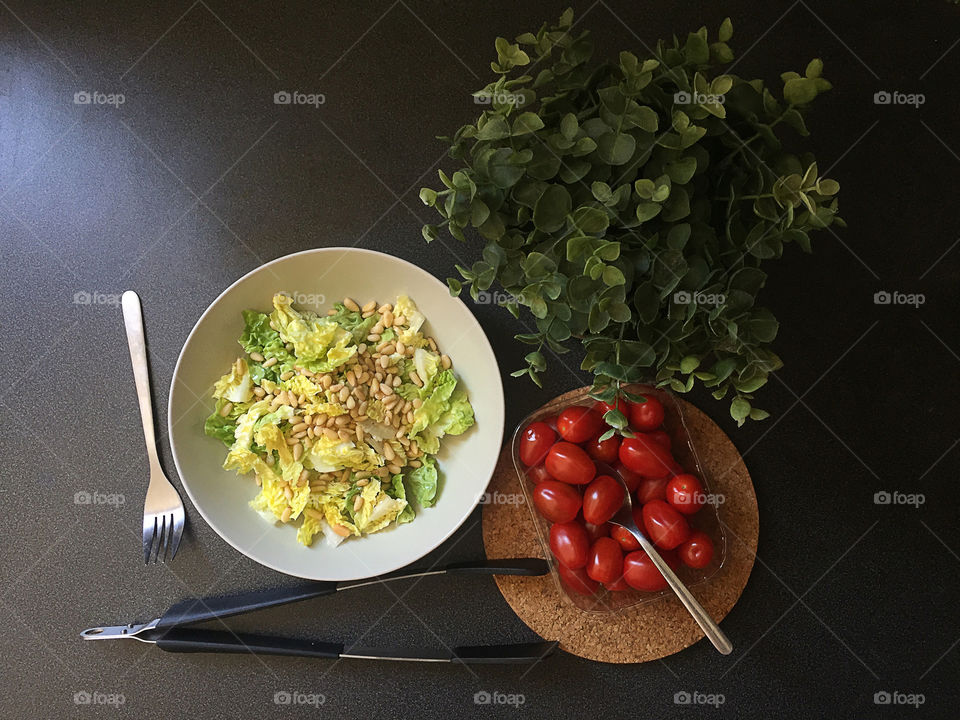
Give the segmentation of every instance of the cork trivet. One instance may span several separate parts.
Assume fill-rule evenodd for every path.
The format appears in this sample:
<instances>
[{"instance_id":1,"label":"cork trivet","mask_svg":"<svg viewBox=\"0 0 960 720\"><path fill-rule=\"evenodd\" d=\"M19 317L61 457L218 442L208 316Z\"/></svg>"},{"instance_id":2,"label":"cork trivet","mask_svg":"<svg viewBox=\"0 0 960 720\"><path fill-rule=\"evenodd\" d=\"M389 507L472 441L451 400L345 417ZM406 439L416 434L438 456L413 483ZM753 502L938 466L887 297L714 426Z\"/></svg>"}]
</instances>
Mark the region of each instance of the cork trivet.
<instances>
[{"instance_id":1,"label":"cork trivet","mask_svg":"<svg viewBox=\"0 0 960 720\"><path fill-rule=\"evenodd\" d=\"M663 658L704 639L700 629L675 597L671 595L612 613L597 614L581 611L561 596L552 576L538 577L496 576L496 581L503 596L523 622L545 639L559 641L562 650L589 659L612 663L637 663ZM687 427L698 454L711 492L725 495L722 511L727 552L723 567L706 583L692 587L692 592L717 622L723 619L736 603L750 575L758 543L759 521L755 491L741 455L723 431L702 412L679 397ZM491 503L484 505L482 517L483 537L488 558L544 557L528 508L523 504ZM506 442L489 487L489 493L513 494L522 492L510 454L510 442ZM581 391L572 391L560 399L574 396Z\"/></svg>"}]
</instances>

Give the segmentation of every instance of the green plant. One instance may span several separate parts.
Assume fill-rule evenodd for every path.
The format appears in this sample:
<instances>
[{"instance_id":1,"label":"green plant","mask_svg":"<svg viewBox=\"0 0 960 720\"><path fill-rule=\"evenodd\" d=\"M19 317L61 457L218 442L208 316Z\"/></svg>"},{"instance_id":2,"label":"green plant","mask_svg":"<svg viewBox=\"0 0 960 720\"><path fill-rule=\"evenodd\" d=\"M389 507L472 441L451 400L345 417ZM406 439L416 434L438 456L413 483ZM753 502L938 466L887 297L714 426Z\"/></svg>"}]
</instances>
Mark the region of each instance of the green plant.
<instances>
[{"instance_id":1,"label":"green plant","mask_svg":"<svg viewBox=\"0 0 960 720\"><path fill-rule=\"evenodd\" d=\"M593 372L595 396L609 401L626 391L620 384L648 380L684 393L699 379L720 400L732 390L731 414L740 423L769 416L752 405L753 395L782 363L770 347L779 327L772 313L754 302L767 276L758 267L791 243L810 253L809 232L836 223L838 182L820 177L814 157L786 152L778 132L786 127L806 137L804 111L817 95L829 89L820 60L811 61L803 74L787 72L778 98L761 80L746 80L718 70L732 60L730 19L724 20L713 43L704 27L682 41L659 42L650 59L622 51L617 62L591 63L593 43L589 32L574 33L569 8L555 26L496 41L497 61L490 66L498 78L476 94L491 102L475 124L463 126L450 139L450 156L463 165L449 176L441 171L442 189L422 188L421 201L437 210L444 221L422 228L428 242L444 229L462 242L474 229L485 241L481 259L447 282L453 295L467 287L474 296L498 282L513 298L503 304L517 318L522 304L532 313L537 329L516 338L535 347L515 376L528 375L536 382L546 365L544 346L562 354L571 338L581 338L586 351L582 368ZM614 411L609 419L626 422Z\"/></svg>"}]
</instances>

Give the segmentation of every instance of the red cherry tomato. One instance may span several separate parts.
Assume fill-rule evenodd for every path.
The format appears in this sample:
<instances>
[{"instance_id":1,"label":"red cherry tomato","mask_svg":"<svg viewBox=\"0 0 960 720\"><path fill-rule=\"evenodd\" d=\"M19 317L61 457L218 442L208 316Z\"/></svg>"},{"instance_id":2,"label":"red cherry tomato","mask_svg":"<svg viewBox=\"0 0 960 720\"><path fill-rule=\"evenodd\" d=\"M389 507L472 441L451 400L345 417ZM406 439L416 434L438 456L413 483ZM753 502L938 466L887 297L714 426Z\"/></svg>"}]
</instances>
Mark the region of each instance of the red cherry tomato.
<instances>
[{"instance_id":1,"label":"red cherry tomato","mask_svg":"<svg viewBox=\"0 0 960 720\"><path fill-rule=\"evenodd\" d=\"M663 430L657 430L650 432L644 434L655 442L661 445L670 452L672 449L672 441L669 434Z\"/></svg>"},{"instance_id":2,"label":"red cherry tomato","mask_svg":"<svg viewBox=\"0 0 960 720\"><path fill-rule=\"evenodd\" d=\"M690 535L690 529L686 519L672 507L663 500L652 500L644 505L642 511L643 525L650 540L656 545L665 549L673 549L688 539Z\"/></svg>"},{"instance_id":3,"label":"red cherry tomato","mask_svg":"<svg viewBox=\"0 0 960 720\"><path fill-rule=\"evenodd\" d=\"M666 499L675 509L684 514L689 515L695 514L701 507L705 498L702 485L696 477L690 474L680 474L670 479L666 486Z\"/></svg>"},{"instance_id":4,"label":"red cherry tomato","mask_svg":"<svg viewBox=\"0 0 960 720\"><path fill-rule=\"evenodd\" d=\"M547 454L545 463L547 470L554 479L567 483L579 485L588 483L596 476L596 469L592 460L582 448L569 442L560 441L553 445Z\"/></svg>"},{"instance_id":5,"label":"red cherry tomato","mask_svg":"<svg viewBox=\"0 0 960 720\"><path fill-rule=\"evenodd\" d=\"M552 430L557 431L557 419L558 419L556 415L553 415L542 419L541 421L549 426Z\"/></svg>"},{"instance_id":6,"label":"red cherry tomato","mask_svg":"<svg viewBox=\"0 0 960 720\"><path fill-rule=\"evenodd\" d=\"M584 568L574 569L570 569L563 565L558 565L558 572L564 586L573 592L583 595L592 595L599 589L599 583L590 578L586 573Z\"/></svg>"},{"instance_id":7,"label":"red cherry tomato","mask_svg":"<svg viewBox=\"0 0 960 720\"><path fill-rule=\"evenodd\" d=\"M537 484L546 480L552 479L546 469L545 465L539 464L527 469L526 474L529 479L534 483Z\"/></svg>"},{"instance_id":8,"label":"red cherry tomato","mask_svg":"<svg viewBox=\"0 0 960 720\"><path fill-rule=\"evenodd\" d=\"M601 583L613 583L622 576L623 554L619 544L610 537L600 538L594 542L590 550L586 567L586 572L589 577Z\"/></svg>"},{"instance_id":9,"label":"red cherry tomato","mask_svg":"<svg viewBox=\"0 0 960 720\"><path fill-rule=\"evenodd\" d=\"M614 435L607 439L601 441L598 435L588 442L585 447L588 454L596 461L611 464L617 462L620 440L618 436Z\"/></svg>"},{"instance_id":10,"label":"red cherry tomato","mask_svg":"<svg viewBox=\"0 0 960 720\"><path fill-rule=\"evenodd\" d=\"M629 404L624 397L618 397L614 404L607 403L602 401L598 401L595 406L595 408L601 415L603 415L610 410L616 408L626 416L629 417Z\"/></svg>"},{"instance_id":11,"label":"red cherry tomato","mask_svg":"<svg viewBox=\"0 0 960 720\"><path fill-rule=\"evenodd\" d=\"M597 539L601 537L608 537L610 534L611 527L609 523L595 524L583 521L584 526L591 544ZM582 518L582 512L580 517Z\"/></svg>"},{"instance_id":12,"label":"red cherry tomato","mask_svg":"<svg viewBox=\"0 0 960 720\"><path fill-rule=\"evenodd\" d=\"M524 465L533 466L543 461L552 445L556 442L557 436L553 429L544 422L534 422L524 429L520 439L519 456Z\"/></svg>"},{"instance_id":13,"label":"red cherry tomato","mask_svg":"<svg viewBox=\"0 0 960 720\"><path fill-rule=\"evenodd\" d=\"M595 478L585 489L583 499L583 516L586 521L598 525L602 525L611 519L621 506L625 497L625 491L622 485L612 477L607 475L602 475Z\"/></svg>"},{"instance_id":14,"label":"red cherry tomato","mask_svg":"<svg viewBox=\"0 0 960 720\"><path fill-rule=\"evenodd\" d=\"M633 471L628 468L621 462L617 462L613 467L627 486L628 491L633 492L638 488L643 479L642 475Z\"/></svg>"},{"instance_id":15,"label":"red cherry tomato","mask_svg":"<svg viewBox=\"0 0 960 720\"><path fill-rule=\"evenodd\" d=\"M581 507L581 497L577 490L568 484L553 480L545 480L535 487L532 494L534 504L541 515L552 522L569 522L575 518Z\"/></svg>"},{"instance_id":16,"label":"red cherry tomato","mask_svg":"<svg viewBox=\"0 0 960 720\"><path fill-rule=\"evenodd\" d=\"M665 589L668 585L666 580L646 553L640 549L628 554L623 560L623 573L624 579L628 585L637 590L653 592Z\"/></svg>"},{"instance_id":17,"label":"red cherry tomato","mask_svg":"<svg viewBox=\"0 0 960 720\"><path fill-rule=\"evenodd\" d=\"M632 588L628 585L623 577L621 577L612 583L603 583L607 590L615 592L632 590L630 589Z\"/></svg>"},{"instance_id":18,"label":"red cherry tomato","mask_svg":"<svg viewBox=\"0 0 960 720\"><path fill-rule=\"evenodd\" d=\"M619 449L619 457L622 463L630 469L647 477L659 478L669 475L675 464L670 452L662 446L645 436L638 435L632 438L624 438Z\"/></svg>"},{"instance_id":19,"label":"red cherry tomato","mask_svg":"<svg viewBox=\"0 0 960 720\"><path fill-rule=\"evenodd\" d=\"M686 541L679 546L677 551L680 559L684 564L692 568L700 569L709 565L714 555L714 546L710 537L701 531L694 531Z\"/></svg>"},{"instance_id":20,"label":"red cherry tomato","mask_svg":"<svg viewBox=\"0 0 960 720\"><path fill-rule=\"evenodd\" d=\"M610 531L610 536L619 543L624 552L630 552L640 549L641 545L631 533L622 527L614 525Z\"/></svg>"},{"instance_id":21,"label":"red cherry tomato","mask_svg":"<svg viewBox=\"0 0 960 720\"><path fill-rule=\"evenodd\" d=\"M581 568L586 565L588 553L591 544L585 529L579 522L573 521L562 523L556 523L550 528L549 542L551 550L558 562L567 567L573 569Z\"/></svg>"},{"instance_id":22,"label":"red cherry tomato","mask_svg":"<svg viewBox=\"0 0 960 720\"><path fill-rule=\"evenodd\" d=\"M558 417L557 428L560 435L564 440L574 443L582 443L599 434L604 430L604 423L600 414L594 408L583 406L572 406L563 410Z\"/></svg>"},{"instance_id":23,"label":"red cherry tomato","mask_svg":"<svg viewBox=\"0 0 960 720\"><path fill-rule=\"evenodd\" d=\"M636 493L637 502L641 505L656 499L662 500L666 500L666 489L668 482L668 478L643 478L638 487Z\"/></svg>"},{"instance_id":24,"label":"red cherry tomato","mask_svg":"<svg viewBox=\"0 0 960 720\"><path fill-rule=\"evenodd\" d=\"M645 394L646 402L638 403L633 403L630 408L630 426L634 429L643 432L649 432L658 429L663 422L664 418L664 409L662 403L650 394Z\"/></svg>"}]
</instances>

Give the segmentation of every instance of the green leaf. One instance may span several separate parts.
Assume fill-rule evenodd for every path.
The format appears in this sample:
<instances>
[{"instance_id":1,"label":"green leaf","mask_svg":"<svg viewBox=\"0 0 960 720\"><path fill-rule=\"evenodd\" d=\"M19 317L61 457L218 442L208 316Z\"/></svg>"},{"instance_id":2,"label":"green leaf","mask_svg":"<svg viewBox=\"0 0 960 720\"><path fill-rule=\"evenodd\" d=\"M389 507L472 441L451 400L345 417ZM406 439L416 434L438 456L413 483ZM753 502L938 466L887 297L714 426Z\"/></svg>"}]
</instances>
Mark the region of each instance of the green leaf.
<instances>
[{"instance_id":1,"label":"green leaf","mask_svg":"<svg viewBox=\"0 0 960 720\"><path fill-rule=\"evenodd\" d=\"M738 425L742 425L745 420L749 415L751 410L751 405L749 401L741 396L737 396L731 403L730 410L731 417L738 422Z\"/></svg>"},{"instance_id":2,"label":"green leaf","mask_svg":"<svg viewBox=\"0 0 960 720\"><path fill-rule=\"evenodd\" d=\"M612 165L618 166L627 163L632 157L636 148L636 141L633 136L623 133L609 133L600 137L597 142L597 150L602 160Z\"/></svg>"},{"instance_id":3,"label":"green leaf","mask_svg":"<svg viewBox=\"0 0 960 720\"><path fill-rule=\"evenodd\" d=\"M420 191L419 197L424 204L428 206L432 206L435 205L437 198L437 192L429 188L422 188Z\"/></svg>"},{"instance_id":4,"label":"green leaf","mask_svg":"<svg viewBox=\"0 0 960 720\"><path fill-rule=\"evenodd\" d=\"M687 156L668 163L665 167L665 171L670 178L672 182L679 184L687 184L693 177L697 168L697 161L695 157L691 156Z\"/></svg>"},{"instance_id":5,"label":"green leaf","mask_svg":"<svg viewBox=\"0 0 960 720\"><path fill-rule=\"evenodd\" d=\"M606 212L598 208L592 207L582 206L573 213L573 222L583 233L603 233L609 225L609 218Z\"/></svg>"},{"instance_id":6,"label":"green leaf","mask_svg":"<svg viewBox=\"0 0 960 720\"><path fill-rule=\"evenodd\" d=\"M544 232L553 232L561 228L564 224L572 206L572 200L570 194L562 185L551 185L544 192L536 204L533 215L533 220L536 228Z\"/></svg>"},{"instance_id":7,"label":"green leaf","mask_svg":"<svg viewBox=\"0 0 960 720\"><path fill-rule=\"evenodd\" d=\"M560 122L560 130L563 136L569 140L573 140L579 130L579 124L576 117L573 113L567 113Z\"/></svg>"},{"instance_id":8,"label":"green leaf","mask_svg":"<svg viewBox=\"0 0 960 720\"><path fill-rule=\"evenodd\" d=\"M510 137L511 131L506 119L501 115L491 115L476 133L477 140L495 140Z\"/></svg>"},{"instance_id":9,"label":"green leaf","mask_svg":"<svg viewBox=\"0 0 960 720\"><path fill-rule=\"evenodd\" d=\"M636 209L636 216L639 222L643 223L651 219L661 212L662 207L660 204L651 202L640 202Z\"/></svg>"},{"instance_id":10,"label":"green leaf","mask_svg":"<svg viewBox=\"0 0 960 720\"><path fill-rule=\"evenodd\" d=\"M718 34L718 39L722 42L726 42L730 40L733 34L732 22L728 16L723 21L720 26Z\"/></svg>"},{"instance_id":11,"label":"green leaf","mask_svg":"<svg viewBox=\"0 0 960 720\"><path fill-rule=\"evenodd\" d=\"M792 105L805 105L812 101L817 95L817 87L813 79L807 78L794 78L786 81L784 85L784 99Z\"/></svg>"},{"instance_id":12,"label":"green leaf","mask_svg":"<svg viewBox=\"0 0 960 720\"><path fill-rule=\"evenodd\" d=\"M622 285L626 282L625 277L620 269L614 266L609 266L609 265L604 268L602 275L602 280L606 286L615 286Z\"/></svg>"},{"instance_id":13,"label":"green leaf","mask_svg":"<svg viewBox=\"0 0 960 720\"><path fill-rule=\"evenodd\" d=\"M757 408L751 408L749 414L749 418L752 420L758 421L766 419L770 416L770 413L764 410Z\"/></svg>"},{"instance_id":14,"label":"green leaf","mask_svg":"<svg viewBox=\"0 0 960 720\"><path fill-rule=\"evenodd\" d=\"M818 78L821 76L823 68L823 63L821 59L815 58L806 66L805 75L808 78Z\"/></svg>"},{"instance_id":15,"label":"green leaf","mask_svg":"<svg viewBox=\"0 0 960 720\"><path fill-rule=\"evenodd\" d=\"M700 366L700 359L696 356L687 356L682 359L680 365L680 371L684 374L690 374Z\"/></svg>"},{"instance_id":16,"label":"green leaf","mask_svg":"<svg viewBox=\"0 0 960 720\"><path fill-rule=\"evenodd\" d=\"M531 133L544 128L544 123L538 115L532 112L524 112L514 120L512 131L512 136L519 136Z\"/></svg>"}]
</instances>

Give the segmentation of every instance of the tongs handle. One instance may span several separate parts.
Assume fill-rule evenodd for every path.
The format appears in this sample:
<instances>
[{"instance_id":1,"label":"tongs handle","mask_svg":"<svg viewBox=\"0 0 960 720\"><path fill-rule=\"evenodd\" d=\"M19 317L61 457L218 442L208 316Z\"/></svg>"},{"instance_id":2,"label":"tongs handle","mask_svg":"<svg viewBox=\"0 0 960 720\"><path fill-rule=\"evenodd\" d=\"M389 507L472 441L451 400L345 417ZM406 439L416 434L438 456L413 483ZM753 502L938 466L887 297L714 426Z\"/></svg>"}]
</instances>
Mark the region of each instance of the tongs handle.
<instances>
[{"instance_id":1,"label":"tongs handle","mask_svg":"<svg viewBox=\"0 0 960 720\"><path fill-rule=\"evenodd\" d=\"M185 625L238 615L335 593L337 589L337 582L329 582L278 588L261 591L253 591L225 596L202 599L194 598L181 601L170 607L156 625L156 630L166 630Z\"/></svg>"},{"instance_id":2,"label":"tongs handle","mask_svg":"<svg viewBox=\"0 0 960 720\"><path fill-rule=\"evenodd\" d=\"M165 651L183 653L195 652L214 653L243 653L324 658L339 658L344 649L342 644L290 638L247 634L238 634L222 631L195 629L180 629L174 628L156 640L156 645Z\"/></svg>"}]
</instances>

